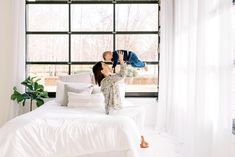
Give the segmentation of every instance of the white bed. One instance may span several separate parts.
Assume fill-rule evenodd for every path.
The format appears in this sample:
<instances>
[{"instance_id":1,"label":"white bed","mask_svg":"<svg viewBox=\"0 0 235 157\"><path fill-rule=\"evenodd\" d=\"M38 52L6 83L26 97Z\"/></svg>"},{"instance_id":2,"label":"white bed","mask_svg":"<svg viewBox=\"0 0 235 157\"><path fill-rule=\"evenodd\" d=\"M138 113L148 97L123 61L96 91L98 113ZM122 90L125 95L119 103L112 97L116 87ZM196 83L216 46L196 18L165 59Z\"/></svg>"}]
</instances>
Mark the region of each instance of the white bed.
<instances>
[{"instance_id":1,"label":"white bed","mask_svg":"<svg viewBox=\"0 0 235 157\"><path fill-rule=\"evenodd\" d=\"M104 109L100 107L88 107L70 108L61 106L54 101L50 101L41 107L29 113L19 116L5 124L0 130L0 156L3 157L112 157L138 157L140 139L140 135L138 126L143 120L143 112L142 108L127 106L124 109L112 114L108 116L104 114Z\"/></svg>"}]
</instances>

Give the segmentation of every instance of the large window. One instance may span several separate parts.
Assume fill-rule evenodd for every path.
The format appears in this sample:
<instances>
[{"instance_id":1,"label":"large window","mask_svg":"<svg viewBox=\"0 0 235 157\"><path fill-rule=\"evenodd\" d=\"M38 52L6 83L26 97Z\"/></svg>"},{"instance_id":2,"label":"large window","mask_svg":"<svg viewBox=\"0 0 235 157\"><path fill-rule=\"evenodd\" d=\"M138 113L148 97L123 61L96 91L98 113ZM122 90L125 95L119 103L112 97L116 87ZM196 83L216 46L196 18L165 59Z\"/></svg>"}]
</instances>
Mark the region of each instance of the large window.
<instances>
[{"instance_id":1,"label":"large window","mask_svg":"<svg viewBox=\"0 0 235 157\"><path fill-rule=\"evenodd\" d=\"M149 70L139 69L128 66L128 73L125 80L126 84L126 96L157 96L158 92L159 51L160 37L159 15L160 9L158 0L57 0L26 0L26 7L26 74L32 76L37 76L41 78L41 83L45 85L46 90L54 94L56 89L56 83L58 76L62 75L77 74L86 71L91 71L92 66L98 61L102 59L102 52L109 50L114 50L121 49L130 50L136 52L139 58L148 64Z\"/></svg>"}]
</instances>

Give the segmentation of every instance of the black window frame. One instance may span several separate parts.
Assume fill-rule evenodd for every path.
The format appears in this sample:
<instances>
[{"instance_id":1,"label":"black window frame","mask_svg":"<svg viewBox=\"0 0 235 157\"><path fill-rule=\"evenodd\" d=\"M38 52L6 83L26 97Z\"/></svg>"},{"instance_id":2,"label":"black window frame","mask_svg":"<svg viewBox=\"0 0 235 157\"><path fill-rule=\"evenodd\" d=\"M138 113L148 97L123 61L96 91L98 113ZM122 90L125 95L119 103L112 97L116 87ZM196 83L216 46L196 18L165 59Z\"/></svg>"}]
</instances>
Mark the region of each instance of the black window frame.
<instances>
[{"instance_id":1,"label":"black window frame","mask_svg":"<svg viewBox=\"0 0 235 157\"><path fill-rule=\"evenodd\" d=\"M157 48L158 61L147 61L145 62L149 65L157 65L158 67L157 87L156 92L126 92L125 95L127 97L154 97L158 99L159 86L159 82L160 64L159 66L160 58L160 28L161 30L160 23L160 11L161 9L160 4L160 0L147 0L149 1L141 0L137 0L133 1L127 0L118 1L114 0L99 1L95 0L89 0L75 1L71 0L63 1L58 1L54 0L52 1L48 0L42 1L44 0L36 1L29 1L25 0L25 26L26 24L25 31L25 73L27 78L27 65L68 65L68 73L70 76L71 72L71 66L74 65L88 65L97 63L95 62L89 62L85 61L79 62L75 62L71 61L71 36L74 34L99 34L103 35L104 34L108 34L113 35L113 50L117 49L116 48L116 35L121 34L129 34L133 35L144 34L157 34L158 36L158 50ZM116 31L115 29L116 27L115 22L116 14L115 10L116 8L116 4L158 4L158 31ZM71 5L74 4L113 4L113 31L71 31ZM28 31L27 28L27 5L36 5L39 4L68 4L68 22L69 30L67 31ZM42 61L27 61L27 36L30 35L68 35L69 52L69 57L68 62ZM55 96L55 92L49 92L49 97L54 98Z\"/></svg>"}]
</instances>

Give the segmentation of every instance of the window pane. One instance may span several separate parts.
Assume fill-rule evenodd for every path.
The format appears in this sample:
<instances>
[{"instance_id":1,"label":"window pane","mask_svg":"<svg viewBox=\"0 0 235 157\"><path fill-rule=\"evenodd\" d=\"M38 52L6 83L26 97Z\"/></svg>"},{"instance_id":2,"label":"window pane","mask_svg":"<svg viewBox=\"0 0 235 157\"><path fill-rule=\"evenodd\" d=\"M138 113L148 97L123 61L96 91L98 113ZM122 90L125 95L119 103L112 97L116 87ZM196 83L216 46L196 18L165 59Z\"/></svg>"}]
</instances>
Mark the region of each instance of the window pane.
<instances>
[{"instance_id":1,"label":"window pane","mask_svg":"<svg viewBox=\"0 0 235 157\"><path fill-rule=\"evenodd\" d=\"M68 66L66 65L27 65L27 75L32 77L34 76L38 76L36 77L41 78L40 83L44 85L46 91L51 92L55 92L56 90L56 83L58 76L63 75L67 75L68 73Z\"/></svg>"},{"instance_id":2,"label":"window pane","mask_svg":"<svg viewBox=\"0 0 235 157\"><path fill-rule=\"evenodd\" d=\"M148 71L146 71L142 68L134 68L129 65L128 66L127 71L127 75L125 79L126 87L125 91L128 92L157 92L158 76L158 65L148 65ZM118 65L116 70L119 71L120 66Z\"/></svg>"},{"instance_id":3,"label":"window pane","mask_svg":"<svg viewBox=\"0 0 235 157\"><path fill-rule=\"evenodd\" d=\"M116 19L117 31L157 31L158 29L158 5L152 4L117 4L116 13Z\"/></svg>"},{"instance_id":4,"label":"window pane","mask_svg":"<svg viewBox=\"0 0 235 157\"><path fill-rule=\"evenodd\" d=\"M117 49L121 49L128 50L136 52L137 55L140 60L149 61L157 61L158 59L157 46L158 48L158 36L156 35L117 35L116 38L116 45Z\"/></svg>"},{"instance_id":5,"label":"window pane","mask_svg":"<svg viewBox=\"0 0 235 157\"><path fill-rule=\"evenodd\" d=\"M112 8L113 5L111 4L91 4L85 5L87 4L79 5L74 4L73 6L72 4L72 18L71 25L72 31L111 31L112 29L113 22L112 17L113 17Z\"/></svg>"},{"instance_id":6,"label":"window pane","mask_svg":"<svg viewBox=\"0 0 235 157\"><path fill-rule=\"evenodd\" d=\"M112 42L112 35L72 35L72 50L71 54L72 58L72 61L93 61L102 60L102 53L107 50L112 50L113 45Z\"/></svg>"},{"instance_id":7,"label":"window pane","mask_svg":"<svg viewBox=\"0 0 235 157\"><path fill-rule=\"evenodd\" d=\"M92 69L93 65L72 65L71 68L71 74L78 74L84 72L92 72Z\"/></svg>"},{"instance_id":8,"label":"window pane","mask_svg":"<svg viewBox=\"0 0 235 157\"><path fill-rule=\"evenodd\" d=\"M68 61L68 36L66 35L28 35L27 38L27 61Z\"/></svg>"},{"instance_id":9,"label":"window pane","mask_svg":"<svg viewBox=\"0 0 235 157\"><path fill-rule=\"evenodd\" d=\"M27 30L30 31L67 31L68 29L68 5L56 4L51 5L47 4L39 4L35 5L26 5L28 6L27 10L28 8L27 16L28 14L27 21L28 19L27 26Z\"/></svg>"},{"instance_id":10,"label":"window pane","mask_svg":"<svg viewBox=\"0 0 235 157\"><path fill-rule=\"evenodd\" d=\"M158 66L156 65L148 65L148 72L144 71L144 69L139 69L133 68L129 66L127 74L127 77L125 78L126 88L126 92L157 92L157 88Z\"/></svg>"}]
</instances>

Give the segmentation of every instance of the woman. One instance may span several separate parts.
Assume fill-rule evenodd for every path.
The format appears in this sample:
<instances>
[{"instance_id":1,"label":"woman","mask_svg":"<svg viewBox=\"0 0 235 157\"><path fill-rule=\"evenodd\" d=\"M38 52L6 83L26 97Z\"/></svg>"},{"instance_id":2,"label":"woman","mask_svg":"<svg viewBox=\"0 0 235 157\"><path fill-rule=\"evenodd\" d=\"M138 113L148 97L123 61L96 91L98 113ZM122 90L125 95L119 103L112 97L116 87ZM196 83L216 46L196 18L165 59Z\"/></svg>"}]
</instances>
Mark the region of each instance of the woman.
<instances>
[{"instance_id":1,"label":"woman","mask_svg":"<svg viewBox=\"0 0 235 157\"><path fill-rule=\"evenodd\" d=\"M106 114L109 114L109 110L112 109L116 109L114 110L120 109L122 108L121 104L121 100L119 88L117 84L117 82L123 79L125 79L124 78L126 74L126 65L124 62L123 58L123 54L120 50L118 53L118 54L120 65L121 66L120 71L119 73L112 74L112 70L108 65L101 61L96 63L93 67L93 71L95 79L95 81L100 87L101 85L101 90L104 96L105 100L105 110ZM148 147L148 143L146 142L145 141L143 136L141 136L141 142L140 147L142 148L146 148Z\"/></svg>"}]
</instances>

